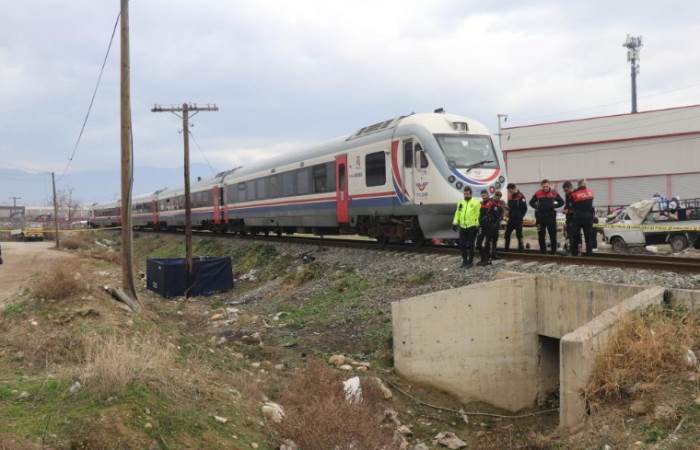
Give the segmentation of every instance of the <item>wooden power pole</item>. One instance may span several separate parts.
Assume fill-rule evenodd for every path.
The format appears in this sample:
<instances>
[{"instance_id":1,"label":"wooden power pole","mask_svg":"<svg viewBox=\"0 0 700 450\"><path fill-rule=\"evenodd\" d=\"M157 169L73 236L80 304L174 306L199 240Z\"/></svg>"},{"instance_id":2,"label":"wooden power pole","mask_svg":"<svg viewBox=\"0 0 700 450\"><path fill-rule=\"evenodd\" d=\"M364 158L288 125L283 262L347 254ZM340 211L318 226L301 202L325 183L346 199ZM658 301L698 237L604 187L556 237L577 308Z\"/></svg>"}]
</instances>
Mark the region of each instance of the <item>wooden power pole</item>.
<instances>
[{"instance_id":1,"label":"wooden power pole","mask_svg":"<svg viewBox=\"0 0 700 450\"><path fill-rule=\"evenodd\" d=\"M181 118L183 126L184 160L185 220L185 236L186 258L186 297L189 297L193 279L192 272L193 267L191 210L190 179L189 137L189 124L190 112L197 113L203 111L218 111L218 106L211 104L200 106L193 104L184 103L181 106L177 105L167 107L156 105L152 108L152 112L170 112Z\"/></svg>"},{"instance_id":2,"label":"wooden power pole","mask_svg":"<svg viewBox=\"0 0 700 450\"><path fill-rule=\"evenodd\" d=\"M121 38L121 176L121 242L122 286L125 295L131 299L137 299L133 271L132 252L133 248L132 239L131 204L133 173L133 163L132 132L130 102L130 67L129 44L129 0L121 0L120 24Z\"/></svg>"},{"instance_id":3,"label":"wooden power pole","mask_svg":"<svg viewBox=\"0 0 700 450\"><path fill-rule=\"evenodd\" d=\"M55 242L55 246L57 249L60 248L59 234L58 215L58 202L56 193L55 176L54 172L51 173L52 179L53 196L54 216Z\"/></svg>"}]
</instances>

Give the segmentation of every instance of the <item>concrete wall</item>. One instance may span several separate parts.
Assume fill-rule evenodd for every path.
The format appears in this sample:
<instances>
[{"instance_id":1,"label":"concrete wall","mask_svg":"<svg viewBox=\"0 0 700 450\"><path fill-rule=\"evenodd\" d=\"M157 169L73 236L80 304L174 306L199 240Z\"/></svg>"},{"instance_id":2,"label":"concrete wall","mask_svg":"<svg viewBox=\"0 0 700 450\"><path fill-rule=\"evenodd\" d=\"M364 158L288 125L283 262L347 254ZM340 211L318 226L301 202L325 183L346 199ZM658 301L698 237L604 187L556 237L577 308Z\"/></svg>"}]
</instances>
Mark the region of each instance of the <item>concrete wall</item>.
<instances>
[{"instance_id":1,"label":"concrete wall","mask_svg":"<svg viewBox=\"0 0 700 450\"><path fill-rule=\"evenodd\" d=\"M537 329L539 334L555 338L559 338L588 322L607 309L636 294L645 288L631 285L617 285L595 282L565 280L555 277L538 276L536 280L537 286Z\"/></svg>"},{"instance_id":2,"label":"concrete wall","mask_svg":"<svg viewBox=\"0 0 700 450\"><path fill-rule=\"evenodd\" d=\"M666 293L669 304L674 307L684 307L690 310L696 310L700 309L700 290L669 289L667 289Z\"/></svg>"},{"instance_id":3,"label":"concrete wall","mask_svg":"<svg viewBox=\"0 0 700 450\"><path fill-rule=\"evenodd\" d=\"M606 310L589 322L562 337L560 344L560 427L567 428L576 427L584 421L586 416L586 404L582 393L588 383L594 368L596 357L606 348L610 336L616 329L621 320L628 314L638 309L661 304L664 300L664 288L655 287L643 291L625 300L616 306Z\"/></svg>"},{"instance_id":4,"label":"concrete wall","mask_svg":"<svg viewBox=\"0 0 700 450\"><path fill-rule=\"evenodd\" d=\"M453 394L463 402L484 401L509 411L514 411L533 406L537 397L538 345L534 277L523 277L467 286L403 300L392 304L394 351L395 367L399 374L410 380L437 388Z\"/></svg>"}]
</instances>

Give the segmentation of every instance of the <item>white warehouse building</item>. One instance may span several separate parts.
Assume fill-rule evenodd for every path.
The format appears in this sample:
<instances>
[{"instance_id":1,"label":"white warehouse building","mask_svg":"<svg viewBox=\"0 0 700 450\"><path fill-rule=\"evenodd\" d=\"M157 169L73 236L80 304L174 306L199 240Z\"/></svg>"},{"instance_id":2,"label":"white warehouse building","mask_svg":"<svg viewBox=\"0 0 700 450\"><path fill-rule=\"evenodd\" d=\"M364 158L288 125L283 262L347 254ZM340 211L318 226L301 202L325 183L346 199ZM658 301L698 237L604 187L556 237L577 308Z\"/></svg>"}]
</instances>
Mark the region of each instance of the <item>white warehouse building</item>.
<instances>
[{"instance_id":1,"label":"white warehouse building","mask_svg":"<svg viewBox=\"0 0 700 450\"><path fill-rule=\"evenodd\" d=\"M594 191L596 207L624 205L658 194L668 197L700 198L700 105L695 105L642 112L512 127L501 129L502 143L509 182L516 183L529 198L538 189L540 179L548 178L561 193L561 184L567 180L587 179L589 187Z\"/></svg>"}]
</instances>

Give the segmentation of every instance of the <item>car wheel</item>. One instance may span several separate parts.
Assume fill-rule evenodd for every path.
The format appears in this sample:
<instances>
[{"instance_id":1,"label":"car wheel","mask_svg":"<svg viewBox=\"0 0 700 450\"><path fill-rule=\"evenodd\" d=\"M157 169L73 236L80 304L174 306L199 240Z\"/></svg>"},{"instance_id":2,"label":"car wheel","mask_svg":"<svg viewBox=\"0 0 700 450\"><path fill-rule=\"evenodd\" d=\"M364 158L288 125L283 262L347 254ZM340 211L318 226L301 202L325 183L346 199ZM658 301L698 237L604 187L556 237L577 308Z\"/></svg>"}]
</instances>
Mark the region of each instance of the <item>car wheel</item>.
<instances>
[{"instance_id":1,"label":"car wheel","mask_svg":"<svg viewBox=\"0 0 700 450\"><path fill-rule=\"evenodd\" d=\"M670 239L671 248L673 252L680 252L686 249L689 245L687 237L684 235L673 235Z\"/></svg>"},{"instance_id":2,"label":"car wheel","mask_svg":"<svg viewBox=\"0 0 700 450\"><path fill-rule=\"evenodd\" d=\"M618 236L611 238L611 243L612 249L616 252L624 252L626 249L626 244L623 238Z\"/></svg>"}]
</instances>

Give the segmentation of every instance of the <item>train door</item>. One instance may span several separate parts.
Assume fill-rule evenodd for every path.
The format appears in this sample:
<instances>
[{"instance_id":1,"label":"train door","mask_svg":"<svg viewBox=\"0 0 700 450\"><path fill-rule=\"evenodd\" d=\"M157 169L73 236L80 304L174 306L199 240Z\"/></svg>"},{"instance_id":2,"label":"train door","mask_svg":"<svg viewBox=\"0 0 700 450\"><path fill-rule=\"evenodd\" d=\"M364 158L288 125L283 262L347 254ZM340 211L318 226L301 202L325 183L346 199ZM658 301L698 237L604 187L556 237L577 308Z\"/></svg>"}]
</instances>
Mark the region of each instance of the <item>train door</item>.
<instances>
[{"instance_id":1,"label":"train door","mask_svg":"<svg viewBox=\"0 0 700 450\"><path fill-rule=\"evenodd\" d=\"M213 218L214 224L219 225L221 222L221 189L217 186L212 187L212 193L213 213L214 217Z\"/></svg>"},{"instance_id":2,"label":"train door","mask_svg":"<svg viewBox=\"0 0 700 450\"><path fill-rule=\"evenodd\" d=\"M336 156L336 202L337 206L336 211L337 220L339 224L344 224L349 222L349 209L348 186L347 159L347 154L344 154Z\"/></svg>"},{"instance_id":3,"label":"train door","mask_svg":"<svg viewBox=\"0 0 700 450\"><path fill-rule=\"evenodd\" d=\"M411 138L403 141L403 169L402 167L404 185L411 199L415 199L415 179L414 162L415 158L414 147L414 142Z\"/></svg>"}]
</instances>

